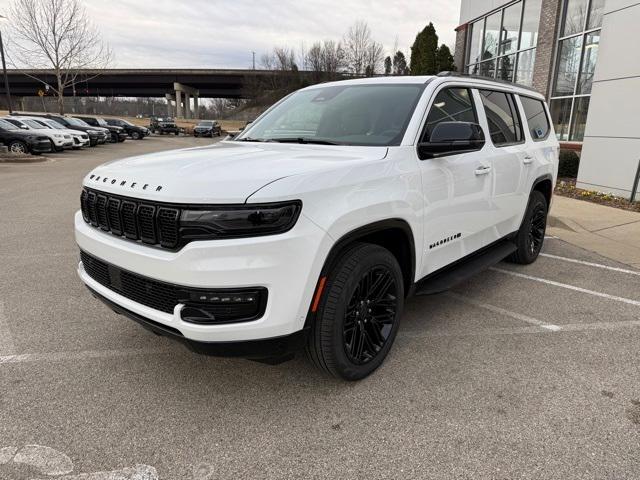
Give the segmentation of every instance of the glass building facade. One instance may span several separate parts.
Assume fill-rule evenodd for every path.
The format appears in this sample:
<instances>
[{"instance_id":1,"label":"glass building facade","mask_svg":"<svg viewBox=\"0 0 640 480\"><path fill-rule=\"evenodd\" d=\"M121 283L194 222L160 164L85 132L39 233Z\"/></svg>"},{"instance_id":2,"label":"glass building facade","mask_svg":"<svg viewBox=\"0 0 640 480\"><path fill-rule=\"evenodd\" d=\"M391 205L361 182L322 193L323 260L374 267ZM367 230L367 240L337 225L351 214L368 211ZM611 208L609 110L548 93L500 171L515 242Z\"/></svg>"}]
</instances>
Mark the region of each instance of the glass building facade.
<instances>
[{"instance_id":1,"label":"glass building facade","mask_svg":"<svg viewBox=\"0 0 640 480\"><path fill-rule=\"evenodd\" d=\"M559 0L560 13L557 28L557 38L552 39L555 44L554 62L547 91L551 113L558 139L562 141L583 141L595 67L597 59L604 5L605 0ZM516 82L528 86L532 85L540 27L542 0L518 0L504 5L500 9L492 11L468 24L464 60L464 68L467 73Z\"/></svg>"},{"instance_id":2,"label":"glass building facade","mask_svg":"<svg viewBox=\"0 0 640 480\"><path fill-rule=\"evenodd\" d=\"M465 71L470 74L479 75L511 81L530 86L532 81L538 35L538 27L542 0L520 0L475 21L469 25L468 44Z\"/></svg>"},{"instance_id":3,"label":"glass building facade","mask_svg":"<svg viewBox=\"0 0 640 480\"><path fill-rule=\"evenodd\" d=\"M604 0L565 0L559 31L555 71L550 93L550 109L558 139L562 141L583 141L587 113L598 52Z\"/></svg>"}]
</instances>

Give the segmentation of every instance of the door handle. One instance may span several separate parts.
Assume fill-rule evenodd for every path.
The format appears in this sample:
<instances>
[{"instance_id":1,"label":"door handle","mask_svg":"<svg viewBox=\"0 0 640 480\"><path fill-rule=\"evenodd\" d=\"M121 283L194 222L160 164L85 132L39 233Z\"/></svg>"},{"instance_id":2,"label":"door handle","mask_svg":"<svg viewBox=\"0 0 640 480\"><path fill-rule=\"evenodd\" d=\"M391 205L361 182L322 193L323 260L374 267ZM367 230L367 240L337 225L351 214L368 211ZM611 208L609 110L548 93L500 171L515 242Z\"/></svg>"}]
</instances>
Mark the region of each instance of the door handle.
<instances>
[{"instance_id":1,"label":"door handle","mask_svg":"<svg viewBox=\"0 0 640 480\"><path fill-rule=\"evenodd\" d=\"M526 165L531 164L533 162L534 158L532 156L526 155L523 160L523 163Z\"/></svg>"},{"instance_id":2,"label":"door handle","mask_svg":"<svg viewBox=\"0 0 640 480\"><path fill-rule=\"evenodd\" d=\"M488 174L491 170L491 166L481 166L475 170L475 174L478 175L483 175Z\"/></svg>"}]
</instances>

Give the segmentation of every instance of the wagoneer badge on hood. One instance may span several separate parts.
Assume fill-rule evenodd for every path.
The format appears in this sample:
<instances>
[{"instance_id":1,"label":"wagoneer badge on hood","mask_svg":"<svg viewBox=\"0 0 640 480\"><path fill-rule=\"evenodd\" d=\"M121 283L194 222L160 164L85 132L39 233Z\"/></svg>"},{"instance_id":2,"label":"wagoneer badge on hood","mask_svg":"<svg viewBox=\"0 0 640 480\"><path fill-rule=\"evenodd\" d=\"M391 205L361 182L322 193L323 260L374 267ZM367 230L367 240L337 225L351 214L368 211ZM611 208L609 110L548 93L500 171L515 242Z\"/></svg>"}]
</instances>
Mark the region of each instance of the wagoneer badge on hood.
<instances>
[{"instance_id":1,"label":"wagoneer badge on hood","mask_svg":"<svg viewBox=\"0 0 640 480\"><path fill-rule=\"evenodd\" d=\"M89 180L92 180L97 183L108 183L112 185L118 184L118 186L123 187L128 187L132 189L150 190L154 190L157 192L162 190L163 186L161 185L154 186L147 183L143 183L127 180L121 180L93 174L89 176Z\"/></svg>"}]
</instances>

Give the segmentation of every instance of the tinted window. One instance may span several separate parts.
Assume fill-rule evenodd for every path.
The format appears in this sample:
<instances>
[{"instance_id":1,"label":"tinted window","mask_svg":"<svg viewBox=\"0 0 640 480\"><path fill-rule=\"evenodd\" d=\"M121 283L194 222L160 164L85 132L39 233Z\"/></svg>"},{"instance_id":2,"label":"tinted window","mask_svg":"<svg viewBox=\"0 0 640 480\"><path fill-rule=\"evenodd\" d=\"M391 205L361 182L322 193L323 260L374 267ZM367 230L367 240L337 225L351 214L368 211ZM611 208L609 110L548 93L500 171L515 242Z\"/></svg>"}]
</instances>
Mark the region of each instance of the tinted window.
<instances>
[{"instance_id":1,"label":"tinted window","mask_svg":"<svg viewBox=\"0 0 640 480\"><path fill-rule=\"evenodd\" d=\"M486 90L481 90L480 92L490 131L490 135L494 145L498 146L508 144L521 142L523 139L523 134L518 113L512 95L501 92Z\"/></svg>"},{"instance_id":2,"label":"tinted window","mask_svg":"<svg viewBox=\"0 0 640 480\"><path fill-rule=\"evenodd\" d=\"M538 141L547 137L550 127L549 121L542 101L526 97L520 97L529 131L533 140Z\"/></svg>"},{"instance_id":3,"label":"tinted window","mask_svg":"<svg viewBox=\"0 0 640 480\"><path fill-rule=\"evenodd\" d=\"M429 141L430 136L434 126L441 122L450 121L458 121L478 123L477 116L474 108L470 90L465 88L448 88L440 91L437 95L429 112L426 123L422 141Z\"/></svg>"}]
</instances>

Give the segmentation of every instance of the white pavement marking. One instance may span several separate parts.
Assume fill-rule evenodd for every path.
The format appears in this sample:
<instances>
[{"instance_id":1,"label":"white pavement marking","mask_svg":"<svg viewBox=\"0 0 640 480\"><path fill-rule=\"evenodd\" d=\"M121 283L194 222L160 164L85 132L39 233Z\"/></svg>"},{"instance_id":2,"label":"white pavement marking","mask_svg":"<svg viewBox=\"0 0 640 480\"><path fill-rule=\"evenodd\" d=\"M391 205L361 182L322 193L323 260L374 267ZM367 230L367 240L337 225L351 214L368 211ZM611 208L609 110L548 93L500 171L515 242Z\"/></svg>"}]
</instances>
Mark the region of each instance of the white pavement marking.
<instances>
[{"instance_id":1,"label":"white pavement marking","mask_svg":"<svg viewBox=\"0 0 640 480\"><path fill-rule=\"evenodd\" d=\"M13 458L13 462L27 465L37 469L39 473L52 476L67 474L73 471L73 462L67 455L52 448L38 445L26 445L17 452Z\"/></svg>"},{"instance_id":2,"label":"white pavement marking","mask_svg":"<svg viewBox=\"0 0 640 480\"><path fill-rule=\"evenodd\" d=\"M549 235L545 235L544 239L557 239L560 237Z\"/></svg>"},{"instance_id":3,"label":"white pavement marking","mask_svg":"<svg viewBox=\"0 0 640 480\"><path fill-rule=\"evenodd\" d=\"M538 326L547 330L555 332L560 330L563 328L557 325L550 324L526 315L504 309L493 305L478 301L474 299L451 292L447 292L445 295L471 305L510 317L517 320L534 325Z\"/></svg>"},{"instance_id":4,"label":"white pavement marking","mask_svg":"<svg viewBox=\"0 0 640 480\"><path fill-rule=\"evenodd\" d=\"M640 301L617 296L582 288L576 286L542 278L524 274L508 270L492 267L490 270L513 276L530 280L567 289L595 296L636 306L640 306Z\"/></svg>"},{"instance_id":5,"label":"white pavement marking","mask_svg":"<svg viewBox=\"0 0 640 480\"><path fill-rule=\"evenodd\" d=\"M640 276L640 271L636 271L622 268L608 266L606 265L570 258L549 254L544 253L540 253L540 256L551 258L568 262L573 263L579 264L592 267L600 268L612 271L628 274Z\"/></svg>"},{"instance_id":6,"label":"white pavement marking","mask_svg":"<svg viewBox=\"0 0 640 480\"><path fill-rule=\"evenodd\" d=\"M8 355L0 356L0 365L9 364L44 362L52 362L109 358L140 355L145 355L164 354L173 352L174 351L166 348L157 348L155 349L144 349L112 350L83 351L75 352L58 352L44 353L22 354Z\"/></svg>"},{"instance_id":7,"label":"white pavement marking","mask_svg":"<svg viewBox=\"0 0 640 480\"><path fill-rule=\"evenodd\" d=\"M0 301L0 355L11 355L15 353L15 344L9 327L7 318L5 314L4 303Z\"/></svg>"},{"instance_id":8,"label":"white pavement marking","mask_svg":"<svg viewBox=\"0 0 640 480\"><path fill-rule=\"evenodd\" d=\"M124 468L119 470L79 474L67 475L55 478L58 480L158 480L159 477L155 468L147 465L137 465L134 467Z\"/></svg>"}]
</instances>

